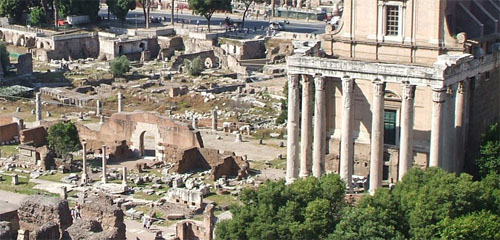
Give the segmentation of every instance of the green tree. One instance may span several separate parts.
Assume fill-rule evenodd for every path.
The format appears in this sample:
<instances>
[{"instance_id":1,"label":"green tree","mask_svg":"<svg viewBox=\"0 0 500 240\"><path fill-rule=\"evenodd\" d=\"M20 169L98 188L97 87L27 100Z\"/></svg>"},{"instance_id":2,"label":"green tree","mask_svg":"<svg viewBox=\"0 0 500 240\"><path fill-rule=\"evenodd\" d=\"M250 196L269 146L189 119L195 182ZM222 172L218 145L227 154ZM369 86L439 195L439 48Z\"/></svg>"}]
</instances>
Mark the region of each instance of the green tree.
<instances>
[{"instance_id":1,"label":"green tree","mask_svg":"<svg viewBox=\"0 0 500 240\"><path fill-rule=\"evenodd\" d=\"M231 211L234 219L220 222L215 230L218 239L303 239L322 239L332 232L340 217L340 212L344 205L344 199L345 185L337 175L331 174L319 178L311 177L296 180L293 184L285 185L284 181L273 182L269 181L262 185L256 190L244 189L240 196L243 206L232 206Z\"/></svg>"},{"instance_id":2,"label":"green tree","mask_svg":"<svg viewBox=\"0 0 500 240\"><path fill-rule=\"evenodd\" d=\"M78 0L55 0L56 6L57 11L58 9L58 14L60 18L64 18L71 15L87 15L91 21L95 21L97 19L100 6L99 0L88 0L84 1Z\"/></svg>"},{"instance_id":3,"label":"green tree","mask_svg":"<svg viewBox=\"0 0 500 240\"><path fill-rule=\"evenodd\" d=\"M42 7L33 7L30 12L29 17L29 24L34 26L38 26L44 23L46 23L46 17Z\"/></svg>"},{"instance_id":4,"label":"green tree","mask_svg":"<svg viewBox=\"0 0 500 240\"><path fill-rule=\"evenodd\" d=\"M241 4L242 2L244 5L244 10L242 20L242 28L244 28L245 21L247 14L248 11L251 5L255 3L255 4L259 4L265 2L265 0L241 0Z\"/></svg>"},{"instance_id":5,"label":"green tree","mask_svg":"<svg viewBox=\"0 0 500 240\"><path fill-rule=\"evenodd\" d=\"M482 211L480 212L476 212L456 218L447 218L442 221L440 225L441 239L445 240L448 239L460 240L479 239L500 239L500 218L499 216L487 211Z\"/></svg>"},{"instance_id":6,"label":"green tree","mask_svg":"<svg viewBox=\"0 0 500 240\"><path fill-rule=\"evenodd\" d=\"M136 4L135 0L107 0L106 3L108 6L108 10L113 14L119 19L124 23L127 18L128 11L133 10L135 9L136 5Z\"/></svg>"},{"instance_id":7,"label":"green tree","mask_svg":"<svg viewBox=\"0 0 500 240\"><path fill-rule=\"evenodd\" d=\"M210 31L210 20L212 16L215 11L231 11L232 7L231 2L231 0L188 0L189 6L189 8L193 10L194 14L197 14L202 16L206 18L207 20L208 28L209 33Z\"/></svg>"},{"instance_id":8,"label":"green tree","mask_svg":"<svg viewBox=\"0 0 500 240\"><path fill-rule=\"evenodd\" d=\"M480 177L484 177L491 172L496 172L494 173L500 174L500 126L499 122L494 124L490 125L486 133L482 135L482 143L480 147L480 156L476 160L476 164L479 170Z\"/></svg>"},{"instance_id":9,"label":"green tree","mask_svg":"<svg viewBox=\"0 0 500 240\"><path fill-rule=\"evenodd\" d=\"M10 65L10 59L9 55L10 55L4 43L0 41L0 54L1 66L3 70L4 74L6 74Z\"/></svg>"},{"instance_id":10,"label":"green tree","mask_svg":"<svg viewBox=\"0 0 500 240\"><path fill-rule=\"evenodd\" d=\"M151 4L151 0L138 0L138 1L141 5L143 10L145 22L146 28L149 28L150 20L150 14Z\"/></svg>"},{"instance_id":11,"label":"green tree","mask_svg":"<svg viewBox=\"0 0 500 240\"><path fill-rule=\"evenodd\" d=\"M5 16L9 18L14 18L15 16L18 12L18 8L20 7L21 3L20 1L16 0L0 0L0 14L1 16Z\"/></svg>"},{"instance_id":12,"label":"green tree","mask_svg":"<svg viewBox=\"0 0 500 240\"><path fill-rule=\"evenodd\" d=\"M123 55L118 58L116 58L111 62L110 67L110 72L116 77L120 77L130 70L130 62L126 56L124 55Z\"/></svg>"},{"instance_id":13,"label":"green tree","mask_svg":"<svg viewBox=\"0 0 500 240\"><path fill-rule=\"evenodd\" d=\"M73 152L81 149L81 144L80 146L78 131L74 123L70 122L64 123L60 122L51 126L49 129L47 138L49 145L58 155L63 156L67 155L69 152Z\"/></svg>"}]
</instances>

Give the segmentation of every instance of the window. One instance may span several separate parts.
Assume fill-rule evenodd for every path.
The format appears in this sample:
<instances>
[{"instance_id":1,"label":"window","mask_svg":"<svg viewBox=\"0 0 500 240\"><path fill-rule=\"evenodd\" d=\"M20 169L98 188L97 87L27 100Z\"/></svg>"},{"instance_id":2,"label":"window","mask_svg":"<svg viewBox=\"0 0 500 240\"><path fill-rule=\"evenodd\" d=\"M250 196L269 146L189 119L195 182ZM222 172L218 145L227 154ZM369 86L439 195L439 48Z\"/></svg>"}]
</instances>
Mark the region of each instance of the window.
<instances>
[{"instance_id":1,"label":"window","mask_svg":"<svg viewBox=\"0 0 500 240\"><path fill-rule=\"evenodd\" d=\"M386 35L389 36L398 36L399 34L399 7L397 6L392 6L388 5L387 7L386 5Z\"/></svg>"},{"instance_id":2,"label":"window","mask_svg":"<svg viewBox=\"0 0 500 240\"><path fill-rule=\"evenodd\" d=\"M396 118L397 114L396 110L385 110L384 115L384 144L395 145L396 145Z\"/></svg>"}]
</instances>

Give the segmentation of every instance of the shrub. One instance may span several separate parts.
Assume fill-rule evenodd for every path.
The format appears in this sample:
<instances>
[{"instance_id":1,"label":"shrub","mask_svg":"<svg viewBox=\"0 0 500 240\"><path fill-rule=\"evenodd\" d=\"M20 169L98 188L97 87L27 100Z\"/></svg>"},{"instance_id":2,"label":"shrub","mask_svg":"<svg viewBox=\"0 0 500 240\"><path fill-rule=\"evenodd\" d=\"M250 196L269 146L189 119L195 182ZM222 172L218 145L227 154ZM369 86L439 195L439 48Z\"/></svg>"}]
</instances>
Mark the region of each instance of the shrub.
<instances>
[{"instance_id":1,"label":"shrub","mask_svg":"<svg viewBox=\"0 0 500 240\"><path fill-rule=\"evenodd\" d=\"M120 77L130 70L130 62L126 56L124 55L120 57L113 60L110 65L110 72L116 77Z\"/></svg>"}]
</instances>

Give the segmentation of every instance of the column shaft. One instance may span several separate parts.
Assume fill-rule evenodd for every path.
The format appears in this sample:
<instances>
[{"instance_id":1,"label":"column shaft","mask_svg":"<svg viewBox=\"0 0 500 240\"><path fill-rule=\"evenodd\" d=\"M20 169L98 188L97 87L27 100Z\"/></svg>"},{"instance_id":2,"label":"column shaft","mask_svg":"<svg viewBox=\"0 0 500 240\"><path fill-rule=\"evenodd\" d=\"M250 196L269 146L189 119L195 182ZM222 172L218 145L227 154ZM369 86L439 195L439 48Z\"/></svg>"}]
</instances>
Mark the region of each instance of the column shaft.
<instances>
[{"instance_id":1,"label":"column shaft","mask_svg":"<svg viewBox=\"0 0 500 240\"><path fill-rule=\"evenodd\" d=\"M118 95L117 100L118 98L118 111L119 113L122 112L123 108L122 107L122 98L123 98L121 93L119 91Z\"/></svg>"},{"instance_id":2,"label":"column shaft","mask_svg":"<svg viewBox=\"0 0 500 240\"><path fill-rule=\"evenodd\" d=\"M325 80L323 76L317 75L314 80L315 84L315 108L314 129L313 152L313 164L312 168L313 176L320 177L325 170L325 156L326 134L326 116L325 93Z\"/></svg>"},{"instance_id":3,"label":"column shaft","mask_svg":"<svg viewBox=\"0 0 500 240\"><path fill-rule=\"evenodd\" d=\"M298 144L299 138L299 90L298 85L299 75L288 75L288 110L287 133L287 163L286 182L289 183L293 182L293 180L297 178L298 172L298 152L299 148Z\"/></svg>"},{"instance_id":4,"label":"column shaft","mask_svg":"<svg viewBox=\"0 0 500 240\"><path fill-rule=\"evenodd\" d=\"M41 101L41 93L39 92L37 93L36 94L35 111L36 117L36 121L41 121L42 119Z\"/></svg>"},{"instance_id":5,"label":"column shaft","mask_svg":"<svg viewBox=\"0 0 500 240\"><path fill-rule=\"evenodd\" d=\"M301 136L300 167L300 177L307 177L311 173L312 161L312 107L311 109L313 93L312 95L313 85L313 81L307 76L303 74L302 81L302 107L301 130Z\"/></svg>"},{"instance_id":6,"label":"column shaft","mask_svg":"<svg viewBox=\"0 0 500 240\"><path fill-rule=\"evenodd\" d=\"M87 161L86 152L87 148L86 147L87 143L86 142L82 142L82 180L81 178L82 183L87 183L88 179L87 166Z\"/></svg>"},{"instance_id":7,"label":"column shaft","mask_svg":"<svg viewBox=\"0 0 500 240\"><path fill-rule=\"evenodd\" d=\"M456 142L455 145L454 162L452 171L456 172L460 172L463 170L465 157L465 140L468 117L469 95L470 91L469 87L468 80L463 80L465 81L460 82L457 89L455 111L455 138Z\"/></svg>"},{"instance_id":8,"label":"column shaft","mask_svg":"<svg viewBox=\"0 0 500 240\"><path fill-rule=\"evenodd\" d=\"M98 116L102 115L102 104L101 100L97 100L96 103L96 115Z\"/></svg>"},{"instance_id":9,"label":"column shaft","mask_svg":"<svg viewBox=\"0 0 500 240\"><path fill-rule=\"evenodd\" d=\"M376 189L380 188L382 185L383 163L384 139L384 101L385 83L381 82L375 82L373 85L372 117L371 142L371 150L370 173L370 182L369 189L370 193L374 193Z\"/></svg>"},{"instance_id":10,"label":"column shaft","mask_svg":"<svg viewBox=\"0 0 500 240\"><path fill-rule=\"evenodd\" d=\"M213 130L217 130L218 121L217 116L218 118L217 114L217 110L215 108L212 112L212 128Z\"/></svg>"},{"instance_id":11,"label":"column shaft","mask_svg":"<svg viewBox=\"0 0 500 240\"><path fill-rule=\"evenodd\" d=\"M404 85L403 88L402 114L401 127L399 156L398 179L400 182L406 173L413 165L413 133L414 111L414 103L415 85Z\"/></svg>"},{"instance_id":12,"label":"column shaft","mask_svg":"<svg viewBox=\"0 0 500 240\"><path fill-rule=\"evenodd\" d=\"M107 164L106 151L106 147L104 144L102 147L102 181L103 183L107 183L107 176L106 178L107 172Z\"/></svg>"},{"instance_id":13,"label":"column shaft","mask_svg":"<svg viewBox=\"0 0 500 240\"><path fill-rule=\"evenodd\" d=\"M122 185L127 185L127 169L126 167L122 167L123 174L122 179Z\"/></svg>"},{"instance_id":14,"label":"column shaft","mask_svg":"<svg viewBox=\"0 0 500 240\"><path fill-rule=\"evenodd\" d=\"M429 167L437 167L443 165L440 161L441 149L441 141L442 119L443 103L445 98L445 94L446 89L433 89L433 97L432 116L431 135L430 148L430 152Z\"/></svg>"},{"instance_id":15,"label":"column shaft","mask_svg":"<svg viewBox=\"0 0 500 240\"><path fill-rule=\"evenodd\" d=\"M352 184L353 164L353 157L354 151L352 130L353 126L354 111L353 106L354 102L353 95L353 90L354 80L347 77L344 77L342 80L343 103L342 124L341 146L340 161L340 176L346 183L350 189Z\"/></svg>"}]
</instances>

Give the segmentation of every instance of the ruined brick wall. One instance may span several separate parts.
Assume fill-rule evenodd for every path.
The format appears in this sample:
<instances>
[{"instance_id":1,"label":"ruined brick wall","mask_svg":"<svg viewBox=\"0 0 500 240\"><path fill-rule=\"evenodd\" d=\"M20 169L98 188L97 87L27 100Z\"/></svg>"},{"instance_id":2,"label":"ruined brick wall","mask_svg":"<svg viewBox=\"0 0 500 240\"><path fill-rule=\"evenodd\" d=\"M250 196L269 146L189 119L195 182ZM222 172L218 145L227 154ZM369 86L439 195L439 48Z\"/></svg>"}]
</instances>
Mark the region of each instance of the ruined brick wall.
<instances>
[{"instance_id":1,"label":"ruined brick wall","mask_svg":"<svg viewBox=\"0 0 500 240\"><path fill-rule=\"evenodd\" d=\"M63 59L69 60L70 59L93 58L97 58L99 54L99 40L97 36L89 37L75 38L63 40L59 40L54 42L54 50L48 52L48 59L56 59L58 60Z\"/></svg>"},{"instance_id":2,"label":"ruined brick wall","mask_svg":"<svg viewBox=\"0 0 500 240\"><path fill-rule=\"evenodd\" d=\"M260 40L256 40L258 41L244 41L241 47L241 53L239 57L239 60L265 58L266 56L265 52L266 52L264 41Z\"/></svg>"},{"instance_id":3,"label":"ruined brick wall","mask_svg":"<svg viewBox=\"0 0 500 240\"><path fill-rule=\"evenodd\" d=\"M140 139L142 133L147 132L155 135L156 145L160 144L164 146L175 145L181 148L203 147L203 142L199 134L191 130L187 124L178 122L168 118L160 116L154 113L145 112L141 113L133 112L135 113L119 113L113 114L111 118L106 120L99 131L94 131L80 124L77 125L81 141L86 140L88 144L88 148L90 152L97 151L105 144L115 156L118 161L120 156L124 157L140 149ZM124 147L128 145L128 149Z\"/></svg>"},{"instance_id":4,"label":"ruined brick wall","mask_svg":"<svg viewBox=\"0 0 500 240\"><path fill-rule=\"evenodd\" d=\"M0 125L0 142L12 141L15 136L19 136L18 128L18 124L14 122L15 123L7 123L9 124Z\"/></svg>"},{"instance_id":5,"label":"ruined brick wall","mask_svg":"<svg viewBox=\"0 0 500 240\"><path fill-rule=\"evenodd\" d=\"M32 75L33 71L32 55L31 53L27 53L19 56L18 60L17 69L17 75L20 76L28 76Z\"/></svg>"},{"instance_id":6,"label":"ruined brick wall","mask_svg":"<svg viewBox=\"0 0 500 240\"><path fill-rule=\"evenodd\" d=\"M202 61L203 62L204 62L206 58L210 58L212 60L212 64L218 61L216 58L213 50L207 50L209 51L205 51L187 54L183 54L178 56L174 56L172 59L172 69L174 69L179 70L179 66L180 67L184 64L184 60L187 59L191 61L195 59L196 57L200 57Z\"/></svg>"},{"instance_id":7,"label":"ruined brick wall","mask_svg":"<svg viewBox=\"0 0 500 240\"><path fill-rule=\"evenodd\" d=\"M27 143L32 141L33 142L35 146L40 146L46 143L46 138L48 134L46 128L42 126L38 126L40 127L36 127L28 129L21 130L20 135L20 142L23 144Z\"/></svg>"},{"instance_id":8,"label":"ruined brick wall","mask_svg":"<svg viewBox=\"0 0 500 240\"><path fill-rule=\"evenodd\" d=\"M481 134L484 134L489 125L500 120L500 68L497 69L489 73L489 78L487 78L486 74L482 74L477 80L473 81L471 88L472 88L470 103L469 121L468 138L466 135L466 156L465 169L468 171L473 171L475 158L479 155L479 150L481 142Z\"/></svg>"},{"instance_id":9,"label":"ruined brick wall","mask_svg":"<svg viewBox=\"0 0 500 240\"><path fill-rule=\"evenodd\" d=\"M171 170L178 173L184 173L195 170L206 170L211 168L211 167L203 157L200 153L200 149L193 147L195 148L191 148L183 150L178 159L174 160L174 166Z\"/></svg>"},{"instance_id":10,"label":"ruined brick wall","mask_svg":"<svg viewBox=\"0 0 500 240\"><path fill-rule=\"evenodd\" d=\"M33 196L28 196L23 199L18 210L18 214L20 223L20 229L29 232L30 239L35 239L36 235L47 236L44 238L36 238L39 239L59 239L59 235L55 238L55 229L59 234L71 225L73 221L70 212L68 202L57 198L38 195L31 195ZM54 230L54 225L57 226Z\"/></svg>"}]
</instances>

